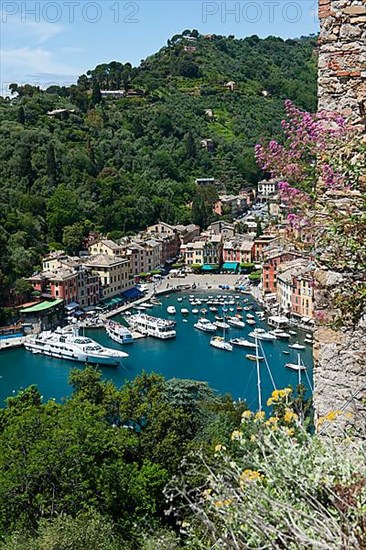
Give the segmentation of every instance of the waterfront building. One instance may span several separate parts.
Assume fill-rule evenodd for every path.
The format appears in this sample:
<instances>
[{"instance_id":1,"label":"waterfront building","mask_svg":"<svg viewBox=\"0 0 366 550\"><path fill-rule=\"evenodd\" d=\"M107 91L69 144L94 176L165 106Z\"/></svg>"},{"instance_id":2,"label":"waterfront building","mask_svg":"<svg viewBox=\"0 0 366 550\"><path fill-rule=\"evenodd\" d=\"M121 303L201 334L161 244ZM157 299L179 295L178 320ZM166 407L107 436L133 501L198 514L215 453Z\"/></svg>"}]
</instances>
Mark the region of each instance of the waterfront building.
<instances>
[{"instance_id":1,"label":"waterfront building","mask_svg":"<svg viewBox=\"0 0 366 550\"><path fill-rule=\"evenodd\" d=\"M276 240L276 235L272 234L264 234L254 239L253 256L253 260L256 262L262 262L264 259L264 252L272 241Z\"/></svg>"},{"instance_id":2,"label":"waterfront building","mask_svg":"<svg viewBox=\"0 0 366 550\"><path fill-rule=\"evenodd\" d=\"M66 305L72 302L76 302L78 298L78 275L74 270L62 267L54 269L54 271L44 271L36 274L28 278L28 280L36 291L55 299L62 299Z\"/></svg>"},{"instance_id":3,"label":"waterfront building","mask_svg":"<svg viewBox=\"0 0 366 550\"><path fill-rule=\"evenodd\" d=\"M97 274L93 273L91 269L84 266L80 266L77 270L78 279L77 296L77 302L82 308L87 307L93 306L98 304L100 300L100 290L99 277Z\"/></svg>"},{"instance_id":4,"label":"waterfront building","mask_svg":"<svg viewBox=\"0 0 366 550\"><path fill-rule=\"evenodd\" d=\"M202 234L200 240L195 241L181 246L181 254L187 266L193 265L218 264L222 264L222 239L221 235L208 235Z\"/></svg>"},{"instance_id":5,"label":"waterfront building","mask_svg":"<svg viewBox=\"0 0 366 550\"><path fill-rule=\"evenodd\" d=\"M46 301L40 302L29 307L25 307L19 311L22 323L26 324L31 326L31 332L38 333L47 330L51 330L63 324L64 316L64 303L62 299L57 299L50 301Z\"/></svg>"},{"instance_id":6,"label":"waterfront building","mask_svg":"<svg viewBox=\"0 0 366 550\"><path fill-rule=\"evenodd\" d=\"M276 291L277 300L280 310L284 313L289 313L294 316L301 318L305 318L309 319L313 318L313 280L314 264L306 259L300 257L288 262L281 264L278 269Z\"/></svg>"},{"instance_id":7,"label":"waterfront building","mask_svg":"<svg viewBox=\"0 0 366 550\"><path fill-rule=\"evenodd\" d=\"M85 266L91 269L93 273L98 274L100 281L100 293L102 298L109 298L116 296L133 287L133 282L130 265L130 259L106 254L98 254L100 255L92 256L85 260Z\"/></svg>"},{"instance_id":8,"label":"waterfront building","mask_svg":"<svg viewBox=\"0 0 366 550\"><path fill-rule=\"evenodd\" d=\"M247 263L252 262L253 240L248 239L248 236L238 235L230 240L225 241L223 247L223 262L232 262Z\"/></svg>"},{"instance_id":9,"label":"waterfront building","mask_svg":"<svg viewBox=\"0 0 366 550\"><path fill-rule=\"evenodd\" d=\"M124 252L123 246L117 244L113 241L109 239L103 239L95 242L90 245L88 250L90 255L94 255L105 254L113 256L122 256Z\"/></svg>"},{"instance_id":10,"label":"waterfront building","mask_svg":"<svg viewBox=\"0 0 366 550\"><path fill-rule=\"evenodd\" d=\"M288 262L300 256L298 253L285 251L279 251L275 251L268 253L262 267L262 287L263 293L275 293L277 288L277 273L280 266L286 262Z\"/></svg>"}]
</instances>

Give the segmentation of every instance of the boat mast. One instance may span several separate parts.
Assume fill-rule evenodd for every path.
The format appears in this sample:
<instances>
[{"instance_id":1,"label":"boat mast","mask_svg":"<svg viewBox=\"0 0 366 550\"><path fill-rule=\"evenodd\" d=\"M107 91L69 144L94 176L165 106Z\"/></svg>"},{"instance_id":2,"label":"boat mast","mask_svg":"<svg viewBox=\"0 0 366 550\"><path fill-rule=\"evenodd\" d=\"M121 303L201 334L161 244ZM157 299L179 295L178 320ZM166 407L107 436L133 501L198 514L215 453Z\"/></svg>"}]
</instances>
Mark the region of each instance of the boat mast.
<instances>
[{"instance_id":1,"label":"boat mast","mask_svg":"<svg viewBox=\"0 0 366 550\"><path fill-rule=\"evenodd\" d=\"M255 336L255 340L256 350L255 352L256 356L257 378L258 399L259 412L260 411L262 410L262 405L261 386L260 369L258 353L259 353L259 350L257 336Z\"/></svg>"}]
</instances>

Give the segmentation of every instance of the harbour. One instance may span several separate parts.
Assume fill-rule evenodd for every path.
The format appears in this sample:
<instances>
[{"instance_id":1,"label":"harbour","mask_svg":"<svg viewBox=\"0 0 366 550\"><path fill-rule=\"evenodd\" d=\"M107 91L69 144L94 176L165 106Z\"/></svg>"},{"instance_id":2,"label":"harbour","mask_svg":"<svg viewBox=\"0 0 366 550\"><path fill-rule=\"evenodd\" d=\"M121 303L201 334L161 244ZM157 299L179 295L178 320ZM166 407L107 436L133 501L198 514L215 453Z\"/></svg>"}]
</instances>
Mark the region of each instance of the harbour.
<instances>
[{"instance_id":1,"label":"harbour","mask_svg":"<svg viewBox=\"0 0 366 550\"><path fill-rule=\"evenodd\" d=\"M218 312L210 311L204 304L210 294L220 295L220 291L197 289L194 293L195 299L203 304L191 307L189 300L190 291L161 295L159 299L161 305L155 305L147 310L149 315L176 321L176 338L162 340L149 337L137 339L131 344L122 346L108 337L105 329L99 328L83 331L105 347L123 351L129 354L120 368L100 367L104 378L112 380L119 386L143 372L155 372L167 378L185 378L205 381L220 394L230 393L236 399L246 400L249 406L255 409L258 405L257 382L257 364L246 357L253 350L234 345L232 352L228 353L209 345L212 334L195 329L194 326L202 316L200 312L193 314L192 309L206 309L205 317L211 322L215 322L215 316L222 315L222 306L217 305ZM67 382L71 368L83 368L83 365L27 352L24 348L2 351L0 358L1 369L0 390L1 406L7 397L32 384L37 384L45 400L52 399L61 402L72 392ZM312 347L304 343L306 336L305 332L294 330L290 341L286 339L264 340L260 341L260 356L264 355L266 360L261 362L261 381L263 400L264 404L273 390L272 375L277 389L290 385L296 387L298 380L298 372L285 367L287 363L297 364L299 352L307 371L302 373L302 381L309 390L312 378ZM246 323L244 328L231 325L226 332L226 340L240 338L255 342L249 335L255 327ZM257 311L250 311L256 320L256 326L267 331L272 330L266 320L260 321ZM241 294L239 303L257 308L253 298ZM114 314L113 320L123 322L129 318ZM169 306L175 307L176 314L171 315L166 312ZM225 291L225 296L234 299L235 292ZM300 349L288 347L297 343L305 349ZM187 309L190 313L182 314L180 309ZM222 336L222 331L217 329L216 336Z\"/></svg>"}]
</instances>

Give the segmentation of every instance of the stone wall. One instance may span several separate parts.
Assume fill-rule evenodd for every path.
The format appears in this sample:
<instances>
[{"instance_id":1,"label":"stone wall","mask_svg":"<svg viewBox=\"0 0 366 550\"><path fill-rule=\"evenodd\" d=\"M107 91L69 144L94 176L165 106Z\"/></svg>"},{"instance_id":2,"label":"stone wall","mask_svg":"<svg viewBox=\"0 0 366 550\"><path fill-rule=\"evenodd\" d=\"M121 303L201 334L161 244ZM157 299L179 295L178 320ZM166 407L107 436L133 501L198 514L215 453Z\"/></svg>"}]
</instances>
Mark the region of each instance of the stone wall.
<instances>
[{"instance_id":1,"label":"stone wall","mask_svg":"<svg viewBox=\"0 0 366 550\"><path fill-rule=\"evenodd\" d=\"M338 111L354 123L365 129L366 117L366 0L360 0L352 1L348 0L319 0L319 14L321 29L319 43L319 70L318 75L319 93L319 110L325 110Z\"/></svg>"},{"instance_id":2,"label":"stone wall","mask_svg":"<svg viewBox=\"0 0 366 550\"><path fill-rule=\"evenodd\" d=\"M361 437L365 437L366 416L366 321L362 320L355 326L349 326L336 330L331 328L335 313L332 309L332 292L344 284L344 275L329 271L320 265L315 275L317 287L315 293L316 310L328 313L318 325L315 336L314 357L314 404L317 418L322 420L317 429L324 434L340 433L345 426L351 425ZM318 86L319 110L337 111L344 116L363 134L366 129L366 0L319 0L319 14L320 22ZM328 414L332 422L323 421ZM341 414L335 412L344 409ZM351 195L348 200L352 201Z\"/></svg>"}]
</instances>

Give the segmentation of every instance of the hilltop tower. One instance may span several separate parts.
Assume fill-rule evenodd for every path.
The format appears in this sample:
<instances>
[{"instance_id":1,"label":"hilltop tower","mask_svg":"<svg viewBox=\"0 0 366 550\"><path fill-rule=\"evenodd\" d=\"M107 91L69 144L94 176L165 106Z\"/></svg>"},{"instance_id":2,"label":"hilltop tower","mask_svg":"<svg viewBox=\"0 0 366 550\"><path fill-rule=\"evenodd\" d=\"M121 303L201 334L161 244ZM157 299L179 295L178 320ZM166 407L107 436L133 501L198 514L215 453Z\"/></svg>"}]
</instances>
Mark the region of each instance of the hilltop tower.
<instances>
[{"instance_id":1,"label":"hilltop tower","mask_svg":"<svg viewBox=\"0 0 366 550\"><path fill-rule=\"evenodd\" d=\"M366 133L366 0L319 0L319 14L321 29L319 41L318 94L319 110L337 111L352 123L361 135ZM344 327L338 331L326 326L318 326L315 337L316 343L314 347L314 404L317 417L321 417L332 411L338 411L344 408L344 412L338 417L336 422L326 428L326 433L339 433L339 429L350 423L355 426L359 435L364 438L366 430L366 319L359 322L357 327ZM342 274L330 271L320 266L316 273L315 301L318 309L332 307L329 298L333 289L342 285ZM354 199L351 194L329 199L336 205L338 200L351 203Z\"/></svg>"}]
</instances>

